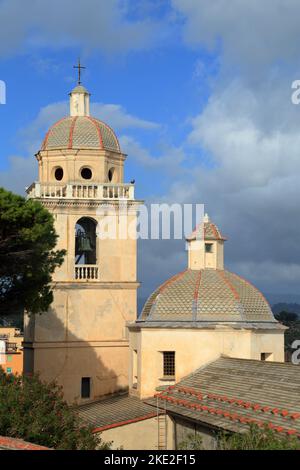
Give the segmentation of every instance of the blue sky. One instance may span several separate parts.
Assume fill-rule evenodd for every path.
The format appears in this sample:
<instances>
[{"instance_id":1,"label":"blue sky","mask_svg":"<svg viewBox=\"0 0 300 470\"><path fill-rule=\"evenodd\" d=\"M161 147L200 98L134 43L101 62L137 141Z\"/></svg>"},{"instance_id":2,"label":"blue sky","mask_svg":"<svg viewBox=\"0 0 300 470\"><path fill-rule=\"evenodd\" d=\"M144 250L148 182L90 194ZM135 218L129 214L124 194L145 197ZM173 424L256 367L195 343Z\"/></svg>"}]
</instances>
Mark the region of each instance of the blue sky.
<instances>
[{"instance_id":1,"label":"blue sky","mask_svg":"<svg viewBox=\"0 0 300 470\"><path fill-rule=\"evenodd\" d=\"M226 263L229 268L247 277L265 292L297 293L300 277L299 230L299 181L300 108L291 103L291 82L300 78L298 10L297 0L253 0L249 2L217 0L129 0L80 0L26 1L26 11L21 0L0 0L0 78L7 84L7 105L0 105L0 185L21 193L35 178L36 166L34 156L48 127L67 112L68 93L76 83L76 72L72 69L79 55L86 68L82 80L92 94L93 112L114 128L128 157L125 176L127 180L136 179L137 196L149 202L158 201L204 203L212 218L229 238L226 249ZM183 242L145 242L140 245L139 274L142 283L141 296L145 297L156 285L186 265L186 255Z\"/></svg>"}]
</instances>

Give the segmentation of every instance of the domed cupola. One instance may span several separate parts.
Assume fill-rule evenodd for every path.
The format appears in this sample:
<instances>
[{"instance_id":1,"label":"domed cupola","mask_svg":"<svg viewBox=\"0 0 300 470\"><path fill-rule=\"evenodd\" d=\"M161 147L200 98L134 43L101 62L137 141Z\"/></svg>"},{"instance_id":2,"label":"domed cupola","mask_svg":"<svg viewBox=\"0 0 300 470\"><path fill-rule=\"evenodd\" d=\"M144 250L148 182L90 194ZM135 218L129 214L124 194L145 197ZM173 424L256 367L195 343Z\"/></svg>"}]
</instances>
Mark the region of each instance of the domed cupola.
<instances>
[{"instance_id":1,"label":"domed cupola","mask_svg":"<svg viewBox=\"0 0 300 470\"><path fill-rule=\"evenodd\" d=\"M123 183L125 154L122 153L117 136L110 126L97 118L90 116L90 93L78 80L78 85L70 92L70 115L59 120L50 127L42 143L41 149L36 155L39 162L39 182L49 184L86 183L88 179L90 183L109 183L114 184Z\"/></svg>"},{"instance_id":2,"label":"domed cupola","mask_svg":"<svg viewBox=\"0 0 300 470\"><path fill-rule=\"evenodd\" d=\"M165 282L148 298L138 321L150 322L171 322L188 323L219 322L223 323L236 322L245 324L249 322L265 322L264 325L276 323L269 305L260 291L249 282L241 277L224 269L224 243L226 239L215 224L211 222L207 214L202 221L187 239L188 245L188 268Z\"/></svg>"},{"instance_id":3,"label":"domed cupola","mask_svg":"<svg viewBox=\"0 0 300 470\"><path fill-rule=\"evenodd\" d=\"M61 119L51 126L47 133L42 145L42 150L69 149L91 149L108 150L120 153L120 146L117 138L113 130L105 123L100 120L90 116L90 94L83 85L79 85L74 88L70 94L70 116Z\"/></svg>"}]
</instances>

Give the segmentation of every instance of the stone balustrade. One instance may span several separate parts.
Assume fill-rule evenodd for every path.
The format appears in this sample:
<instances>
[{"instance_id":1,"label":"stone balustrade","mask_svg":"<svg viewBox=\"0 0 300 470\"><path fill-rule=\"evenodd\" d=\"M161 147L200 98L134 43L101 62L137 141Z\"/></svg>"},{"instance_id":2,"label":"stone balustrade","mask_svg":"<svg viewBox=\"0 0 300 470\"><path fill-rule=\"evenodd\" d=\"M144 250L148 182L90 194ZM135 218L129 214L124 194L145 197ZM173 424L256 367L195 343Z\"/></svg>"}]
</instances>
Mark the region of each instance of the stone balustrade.
<instances>
[{"instance_id":1,"label":"stone balustrade","mask_svg":"<svg viewBox=\"0 0 300 470\"><path fill-rule=\"evenodd\" d=\"M75 265L75 279L80 281L81 280L98 280L99 278L99 267L95 265Z\"/></svg>"},{"instance_id":2,"label":"stone balustrade","mask_svg":"<svg viewBox=\"0 0 300 470\"><path fill-rule=\"evenodd\" d=\"M132 184L121 183L117 184L112 183L96 184L91 183L89 184L76 183L58 184L43 183L35 182L26 190L27 192L28 198L38 198L60 199L64 198L69 199L96 199L94 200L113 199L117 200L120 199L134 200L134 185Z\"/></svg>"}]
</instances>

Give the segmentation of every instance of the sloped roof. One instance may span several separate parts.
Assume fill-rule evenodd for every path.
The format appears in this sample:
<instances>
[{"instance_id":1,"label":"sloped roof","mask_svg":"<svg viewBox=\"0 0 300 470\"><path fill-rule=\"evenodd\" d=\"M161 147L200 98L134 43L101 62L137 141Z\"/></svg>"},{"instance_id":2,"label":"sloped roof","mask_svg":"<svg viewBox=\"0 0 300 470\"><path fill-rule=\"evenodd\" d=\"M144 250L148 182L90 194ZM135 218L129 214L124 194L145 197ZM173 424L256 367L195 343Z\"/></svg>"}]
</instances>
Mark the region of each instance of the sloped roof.
<instances>
[{"instance_id":1,"label":"sloped roof","mask_svg":"<svg viewBox=\"0 0 300 470\"><path fill-rule=\"evenodd\" d=\"M277 323L273 316L270 306L260 291L242 277L228 271L211 269L194 270L188 269L176 275L168 280L152 293L146 302L141 315L138 321L154 322L161 321L186 321L201 322L210 321L245 322L272 322Z\"/></svg>"},{"instance_id":2,"label":"sloped roof","mask_svg":"<svg viewBox=\"0 0 300 470\"><path fill-rule=\"evenodd\" d=\"M156 413L154 409L137 398L126 395L120 395L95 402L87 404L81 405L77 408L78 416L85 422L93 426L95 431L99 432L108 429L136 422L156 416Z\"/></svg>"},{"instance_id":3,"label":"sloped roof","mask_svg":"<svg viewBox=\"0 0 300 470\"><path fill-rule=\"evenodd\" d=\"M36 451L36 450L40 451L49 450L54 450L47 447L38 445L36 444L30 443L20 439L9 437L0 436L0 450L14 450L12 451L20 450L22 451L27 450L32 451L32 450Z\"/></svg>"},{"instance_id":4,"label":"sloped roof","mask_svg":"<svg viewBox=\"0 0 300 470\"><path fill-rule=\"evenodd\" d=\"M210 220L206 214L206 218L205 218L203 223L198 224L191 234L187 237L187 241L195 240L197 236L201 239L210 240L221 240L226 242L227 238L223 236L217 225L210 221Z\"/></svg>"},{"instance_id":5,"label":"sloped roof","mask_svg":"<svg viewBox=\"0 0 300 470\"><path fill-rule=\"evenodd\" d=\"M192 373L177 384L168 388L150 399L144 401L148 404L157 405L157 399L161 410L166 406L169 413L177 414L214 427L236 432L248 430L250 422L260 425L267 424L277 432L300 436L300 367L287 363L280 363L222 357L217 360Z\"/></svg>"}]
</instances>

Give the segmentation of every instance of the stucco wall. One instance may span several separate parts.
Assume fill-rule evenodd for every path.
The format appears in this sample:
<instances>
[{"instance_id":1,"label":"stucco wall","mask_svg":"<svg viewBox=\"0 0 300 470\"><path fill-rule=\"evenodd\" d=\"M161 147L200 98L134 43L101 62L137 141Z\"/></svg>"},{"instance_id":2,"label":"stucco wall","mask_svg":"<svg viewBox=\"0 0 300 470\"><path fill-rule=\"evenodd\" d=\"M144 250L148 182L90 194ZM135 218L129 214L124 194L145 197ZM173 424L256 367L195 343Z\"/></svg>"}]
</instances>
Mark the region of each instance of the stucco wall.
<instances>
[{"instance_id":1,"label":"stucco wall","mask_svg":"<svg viewBox=\"0 0 300 470\"><path fill-rule=\"evenodd\" d=\"M101 439L106 442L113 441L112 449L116 449L121 447L125 450L158 450L158 430L157 417L117 427L107 430L101 432ZM167 416L167 449L171 450L174 449L174 428L172 420Z\"/></svg>"},{"instance_id":2,"label":"stucco wall","mask_svg":"<svg viewBox=\"0 0 300 470\"><path fill-rule=\"evenodd\" d=\"M272 353L272 360L282 362L284 361L284 332L279 330L254 332L250 330L236 329L228 327L219 327L215 329L168 329L164 328L158 329L143 328L139 331L130 330L130 351L131 357L135 348L138 352L138 359L137 363L138 379L137 390L132 390L132 370L130 370L130 387L132 392L143 398L153 395L157 387L177 382L200 367L216 359L222 355L226 355L230 357L250 359L260 359L262 352ZM163 378L163 358L162 351L175 351L176 374L174 382L166 382Z\"/></svg>"}]
</instances>

